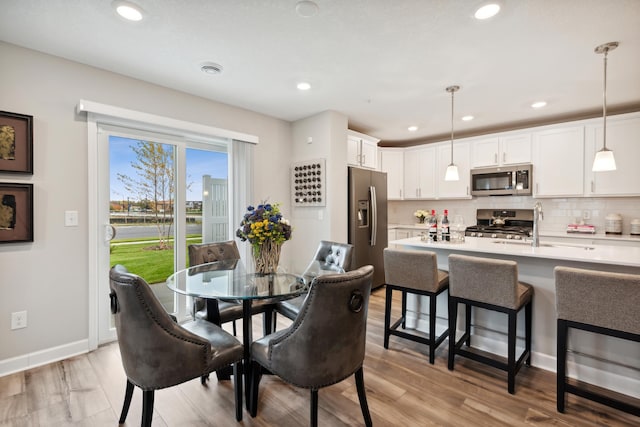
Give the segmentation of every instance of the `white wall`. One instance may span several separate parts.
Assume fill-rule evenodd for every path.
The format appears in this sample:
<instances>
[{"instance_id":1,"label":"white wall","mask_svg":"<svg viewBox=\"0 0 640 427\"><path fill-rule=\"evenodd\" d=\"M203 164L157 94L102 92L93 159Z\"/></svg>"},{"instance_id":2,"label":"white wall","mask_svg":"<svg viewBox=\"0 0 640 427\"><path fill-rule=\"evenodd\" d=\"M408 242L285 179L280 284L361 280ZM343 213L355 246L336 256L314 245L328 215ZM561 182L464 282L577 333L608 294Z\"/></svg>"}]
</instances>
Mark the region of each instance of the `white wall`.
<instances>
[{"instance_id":1,"label":"white wall","mask_svg":"<svg viewBox=\"0 0 640 427\"><path fill-rule=\"evenodd\" d=\"M75 114L75 106L81 98L125 108L255 135L261 140L255 151L254 177L254 196L283 201L285 211L289 210L288 169L291 159L291 124L274 118L204 99L8 44L0 42L0 110L32 115L34 119L34 176L0 174L0 181L34 183L35 242L0 245L0 376L4 368L28 359L37 360L37 353L86 340L88 336L88 301L87 158L87 130L85 116ZM28 328L10 331L10 312L28 310ZM64 210L79 211L79 227L63 227Z\"/></svg>"},{"instance_id":2,"label":"white wall","mask_svg":"<svg viewBox=\"0 0 640 427\"><path fill-rule=\"evenodd\" d=\"M326 207L295 207L291 209L291 217L294 228L293 239L282 247L290 251L293 271L302 271L315 253L320 240L325 239L347 243L347 153L346 149L347 131L347 117L334 111L328 111L297 121L292 126L292 162L296 162L320 159L326 159L326 188L325 193Z\"/></svg>"}]
</instances>

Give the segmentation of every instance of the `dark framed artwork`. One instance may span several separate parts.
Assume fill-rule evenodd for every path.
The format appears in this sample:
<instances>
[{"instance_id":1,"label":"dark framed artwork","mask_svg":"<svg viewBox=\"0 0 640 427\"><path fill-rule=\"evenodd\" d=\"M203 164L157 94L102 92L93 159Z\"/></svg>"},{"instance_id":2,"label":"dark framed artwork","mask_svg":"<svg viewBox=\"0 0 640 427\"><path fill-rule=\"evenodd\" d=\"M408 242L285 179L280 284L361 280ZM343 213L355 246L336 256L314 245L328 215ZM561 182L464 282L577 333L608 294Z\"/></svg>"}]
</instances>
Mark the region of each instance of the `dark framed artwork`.
<instances>
[{"instance_id":1,"label":"dark framed artwork","mask_svg":"<svg viewBox=\"0 0 640 427\"><path fill-rule=\"evenodd\" d=\"M9 183L0 183L0 243L29 242L33 242L33 184Z\"/></svg>"},{"instance_id":2,"label":"dark framed artwork","mask_svg":"<svg viewBox=\"0 0 640 427\"><path fill-rule=\"evenodd\" d=\"M0 172L15 173L33 174L33 116L1 111L0 112Z\"/></svg>"}]
</instances>

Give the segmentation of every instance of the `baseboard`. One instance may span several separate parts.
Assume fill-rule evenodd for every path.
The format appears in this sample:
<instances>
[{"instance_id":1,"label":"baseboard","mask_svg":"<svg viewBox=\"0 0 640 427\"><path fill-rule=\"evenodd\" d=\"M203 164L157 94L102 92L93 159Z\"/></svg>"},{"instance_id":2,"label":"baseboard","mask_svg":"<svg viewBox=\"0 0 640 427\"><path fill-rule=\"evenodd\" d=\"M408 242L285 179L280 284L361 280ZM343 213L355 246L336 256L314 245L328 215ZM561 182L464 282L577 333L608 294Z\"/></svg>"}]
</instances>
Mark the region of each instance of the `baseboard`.
<instances>
[{"instance_id":1,"label":"baseboard","mask_svg":"<svg viewBox=\"0 0 640 427\"><path fill-rule=\"evenodd\" d=\"M0 377L62 360L68 358L89 352L89 344L87 339L31 353L10 359L0 360Z\"/></svg>"}]
</instances>

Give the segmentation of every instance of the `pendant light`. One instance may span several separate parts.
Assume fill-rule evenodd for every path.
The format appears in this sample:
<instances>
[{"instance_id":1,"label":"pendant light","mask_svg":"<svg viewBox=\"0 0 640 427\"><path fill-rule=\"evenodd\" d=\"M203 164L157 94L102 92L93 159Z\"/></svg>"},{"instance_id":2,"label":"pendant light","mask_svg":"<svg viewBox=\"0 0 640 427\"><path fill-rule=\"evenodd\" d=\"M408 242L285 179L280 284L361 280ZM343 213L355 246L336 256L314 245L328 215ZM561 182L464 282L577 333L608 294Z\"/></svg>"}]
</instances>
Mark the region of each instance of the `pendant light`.
<instances>
[{"instance_id":1,"label":"pendant light","mask_svg":"<svg viewBox=\"0 0 640 427\"><path fill-rule=\"evenodd\" d=\"M454 127L453 123L454 119L454 93L460 89L460 87L456 85L445 88L447 92L451 93L451 162L448 166L446 170L445 177L445 181L459 181L459 175L457 166L453 162L453 149L454 131Z\"/></svg>"},{"instance_id":2,"label":"pendant light","mask_svg":"<svg viewBox=\"0 0 640 427\"><path fill-rule=\"evenodd\" d=\"M606 129L606 94L607 72L607 58L608 52L613 50L618 47L618 42L609 42L596 47L594 51L598 54L604 54L604 78L603 101L603 148L596 153L593 164L592 169L595 172L616 170L616 165L613 153L614 152L606 148L606 138L607 134Z\"/></svg>"}]
</instances>

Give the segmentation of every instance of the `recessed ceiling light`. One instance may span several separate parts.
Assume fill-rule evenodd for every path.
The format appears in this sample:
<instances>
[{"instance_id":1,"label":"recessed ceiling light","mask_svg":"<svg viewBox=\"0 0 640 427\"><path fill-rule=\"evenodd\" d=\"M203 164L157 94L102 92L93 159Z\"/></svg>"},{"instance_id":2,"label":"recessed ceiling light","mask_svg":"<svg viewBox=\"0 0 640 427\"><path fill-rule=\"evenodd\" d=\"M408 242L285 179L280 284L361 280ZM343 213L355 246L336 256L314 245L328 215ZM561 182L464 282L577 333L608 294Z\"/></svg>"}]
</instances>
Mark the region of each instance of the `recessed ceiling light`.
<instances>
[{"instance_id":1,"label":"recessed ceiling light","mask_svg":"<svg viewBox=\"0 0 640 427\"><path fill-rule=\"evenodd\" d=\"M314 16L318 13L319 7L315 2L307 0L301 0L296 5L296 11L299 16L307 18Z\"/></svg>"},{"instance_id":2,"label":"recessed ceiling light","mask_svg":"<svg viewBox=\"0 0 640 427\"><path fill-rule=\"evenodd\" d=\"M462 119L464 121L470 121L474 119L474 116L470 115L465 115L467 116L463 116Z\"/></svg>"},{"instance_id":3,"label":"recessed ceiling light","mask_svg":"<svg viewBox=\"0 0 640 427\"><path fill-rule=\"evenodd\" d=\"M532 108L537 109L541 108L547 105L548 104L544 101L538 101L531 104L531 106Z\"/></svg>"},{"instance_id":4,"label":"recessed ceiling light","mask_svg":"<svg viewBox=\"0 0 640 427\"><path fill-rule=\"evenodd\" d=\"M206 63L202 63L200 68L203 73L214 75L221 74L223 70L222 66L216 63L210 62L204 62Z\"/></svg>"},{"instance_id":5,"label":"recessed ceiling light","mask_svg":"<svg viewBox=\"0 0 640 427\"><path fill-rule=\"evenodd\" d=\"M306 82L299 82L297 85L297 89L304 91L309 90L311 87L310 83Z\"/></svg>"},{"instance_id":6,"label":"recessed ceiling light","mask_svg":"<svg viewBox=\"0 0 640 427\"><path fill-rule=\"evenodd\" d=\"M413 132L417 131L418 129L418 127L416 126L409 126L408 129L408 131Z\"/></svg>"},{"instance_id":7,"label":"recessed ceiling light","mask_svg":"<svg viewBox=\"0 0 640 427\"><path fill-rule=\"evenodd\" d=\"M118 14L123 18L130 21L139 21L143 19L143 10L137 5L133 3L127 1L121 0L112 2L112 5L115 9Z\"/></svg>"},{"instance_id":8,"label":"recessed ceiling light","mask_svg":"<svg viewBox=\"0 0 640 427\"><path fill-rule=\"evenodd\" d=\"M500 10L500 5L495 3L489 3L491 4L486 4L477 9L474 15L475 18L479 20L484 20L492 17L496 15Z\"/></svg>"}]
</instances>

